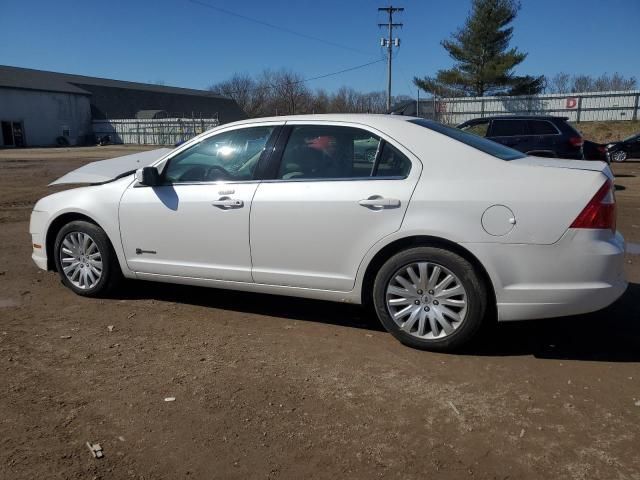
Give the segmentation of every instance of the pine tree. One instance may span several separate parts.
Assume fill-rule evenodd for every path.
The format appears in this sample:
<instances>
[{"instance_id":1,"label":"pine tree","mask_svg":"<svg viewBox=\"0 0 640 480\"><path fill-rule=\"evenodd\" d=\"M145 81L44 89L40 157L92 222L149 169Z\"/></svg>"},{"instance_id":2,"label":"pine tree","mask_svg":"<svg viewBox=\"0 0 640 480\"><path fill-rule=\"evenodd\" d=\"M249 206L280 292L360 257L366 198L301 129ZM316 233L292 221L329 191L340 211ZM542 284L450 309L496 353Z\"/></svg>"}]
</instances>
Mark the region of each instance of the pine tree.
<instances>
[{"instance_id":1,"label":"pine tree","mask_svg":"<svg viewBox=\"0 0 640 480\"><path fill-rule=\"evenodd\" d=\"M545 77L518 76L513 73L513 69L523 61L527 55L516 48L508 48L512 37L513 27L509 26L516 17L520 4L515 0L473 0L472 9L463 27L453 34L451 39L442 41L441 44L456 63L451 69L438 71L435 77L414 78L414 82L419 88L438 96L476 96L510 94L533 94L542 92Z\"/></svg>"}]
</instances>

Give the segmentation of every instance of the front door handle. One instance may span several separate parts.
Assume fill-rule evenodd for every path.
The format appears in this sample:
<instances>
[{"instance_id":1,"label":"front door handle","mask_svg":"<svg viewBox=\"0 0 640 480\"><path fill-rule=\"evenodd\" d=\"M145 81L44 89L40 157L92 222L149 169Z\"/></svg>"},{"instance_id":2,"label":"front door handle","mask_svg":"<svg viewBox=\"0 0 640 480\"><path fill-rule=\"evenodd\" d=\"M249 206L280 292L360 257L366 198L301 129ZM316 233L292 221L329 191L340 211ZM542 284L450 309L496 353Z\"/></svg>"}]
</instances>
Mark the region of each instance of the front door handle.
<instances>
[{"instance_id":1,"label":"front door handle","mask_svg":"<svg viewBox=\"0 0 640 480\"><path fill-rule=\"evenodd\" d=\"M380 196L371 196L371 197L358 201L359 205L369 208L374 209L395 208L400 207L401 203L399 199L389 198L384 198Z\"/></svg>"},{"instance_id":2,"label":"front door handle","mask_svg":"<svg viewBox=\"0 0 640 480\"><path fill-rule=\"evenodd\" d=\"M220 199L212 202L212 206L218 207L222 209L230 209L241 208L244 204L242 200L237 199L233 199L229 197L221 197Z\"/></svg>"}]
</instances>

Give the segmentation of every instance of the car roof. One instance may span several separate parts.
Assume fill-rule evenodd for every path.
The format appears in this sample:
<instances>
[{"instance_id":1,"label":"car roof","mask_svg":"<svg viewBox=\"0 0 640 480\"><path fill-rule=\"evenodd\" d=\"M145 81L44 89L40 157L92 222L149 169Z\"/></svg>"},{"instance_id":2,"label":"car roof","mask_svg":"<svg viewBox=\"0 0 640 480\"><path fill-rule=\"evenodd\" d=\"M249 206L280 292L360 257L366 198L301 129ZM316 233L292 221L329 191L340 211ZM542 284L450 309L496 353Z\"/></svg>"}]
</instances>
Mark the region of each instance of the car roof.
<instances>
[{"instance_id":1,"label":"car roof","mask_svg":"<svg viewBox=\"0 0 640 480\"><path fill-rule=\"evenodd\" d=\"M222 125L220 125L225 127L237 125L243 125L255 123L270 122L309 121L343 122L356 123L366 125L373 127L383 127L386 125L397 125L401 122L420 119L419 117L385 114L359 114L346 113L342 114L310 114L262 117L243 120Z\"/></svg>"},{"instance_id":2,"label":"car roof","mask_svg":"<svg viewBox=\"0 0 640 480\"><path fill-rule=\"evenodd\" d=\"M487 116L475 118L467 121L486 120L493 120L497 119L504 120L529 120L533 119L550 120L568 120L568 117L557 116L547 115L495 115L493 116Z\"/></svg>"}]
</instances>

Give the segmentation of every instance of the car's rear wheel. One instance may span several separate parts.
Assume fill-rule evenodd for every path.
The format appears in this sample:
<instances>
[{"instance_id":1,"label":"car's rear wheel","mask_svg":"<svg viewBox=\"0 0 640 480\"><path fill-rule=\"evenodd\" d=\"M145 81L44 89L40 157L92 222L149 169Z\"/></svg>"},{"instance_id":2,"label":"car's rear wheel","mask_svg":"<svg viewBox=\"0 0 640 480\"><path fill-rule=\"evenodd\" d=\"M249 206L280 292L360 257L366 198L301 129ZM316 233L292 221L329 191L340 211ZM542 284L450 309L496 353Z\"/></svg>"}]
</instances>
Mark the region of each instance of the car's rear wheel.
<instances>
[{"instance_id":1,"label":"car's rear wheel","mask_svg":"<svg viewBox=\"0 0 640 480\"><path fill-rule=\"evenodd\" d=\"M77 294L84 296L101 296L106 294L114 288L121 278L121 274L117 259L106 234L99 226L85 221L74 221L63 226L57 234L54 249L56 268L64 284Z\"/></svg>"},{"instance_id":2,"label":"car's rear wheel","mask_svg":"<svg viewBox=\"0 0 640 480\"><path fill-rule=\"evenodd\" d=\"M624 162L627 158L627 153L623 150L619 150L617 151L612 153L611 155L611 159L615 162Z\"/></svg>"},{"instance_id":3,"label":"car's rear wheel","mask_svg":"<svg viewBox=\"0 0 640 480\"><path fill-rule=\"evenodd\" d=\"M487 300L486 287L470 262L455 253L441 248L429 247L416 247L398 253L386 261L380 269L374 283L373 301L376 312L384 327L399 340L406 345L421 349L439 351L451 351L468 344L479 330L485 315Z\"/></svg>"}]
</instances>

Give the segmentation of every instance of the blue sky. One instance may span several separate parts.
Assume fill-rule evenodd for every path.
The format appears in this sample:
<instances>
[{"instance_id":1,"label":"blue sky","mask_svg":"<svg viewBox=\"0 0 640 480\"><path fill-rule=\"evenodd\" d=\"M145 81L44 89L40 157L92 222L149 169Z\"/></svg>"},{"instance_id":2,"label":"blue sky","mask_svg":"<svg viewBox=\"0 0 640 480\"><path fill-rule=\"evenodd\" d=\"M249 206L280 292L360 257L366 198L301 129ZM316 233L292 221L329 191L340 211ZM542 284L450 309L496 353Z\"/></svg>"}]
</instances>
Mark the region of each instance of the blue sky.
<instances>
[{"instance_id":1,"label":"blue sky","mask_svg":"<svg viewBox=\"0 0 640 480\"><path fill-rule=\"evenodd\" d=\"M340 48L241 19L187 0L123 1L100 2L89 0L3 1L0 16L0 64L143 82L161 81L168 85L196 88L204 88L237 72L257 73L266 68L290 68L308 78L366 63L382 56L379 40L382 33L376 26L385 19L376 10L386 3L367 0L228 1L218 0L196 0L223 9L349 47ZM559 72L597 74L615 71L640 78L639 34L640 0L522 0L522 8L514 25L513 45L530 54L516 72L523 74L553 74ZM411 80L414 75L433 74L437 69L450 67L451 61L439 42L462 25L469 9L470 0L398 0L397 5L406 9L397 19L406 26L397 33L403 40L394 63L394 94L416 95ZM332 90L346 84L362 91L386 89L386 65L381 62L365 68L308 83L310 87Z\"/></svg>"}]
</instances>

